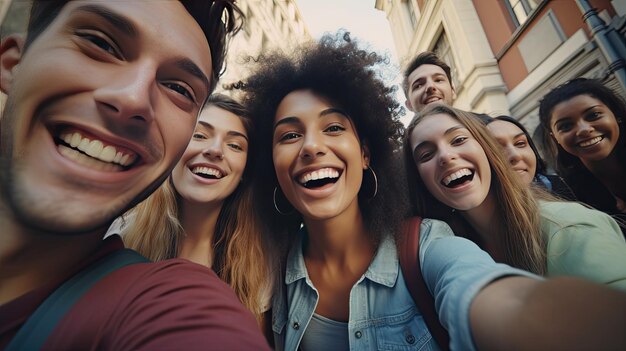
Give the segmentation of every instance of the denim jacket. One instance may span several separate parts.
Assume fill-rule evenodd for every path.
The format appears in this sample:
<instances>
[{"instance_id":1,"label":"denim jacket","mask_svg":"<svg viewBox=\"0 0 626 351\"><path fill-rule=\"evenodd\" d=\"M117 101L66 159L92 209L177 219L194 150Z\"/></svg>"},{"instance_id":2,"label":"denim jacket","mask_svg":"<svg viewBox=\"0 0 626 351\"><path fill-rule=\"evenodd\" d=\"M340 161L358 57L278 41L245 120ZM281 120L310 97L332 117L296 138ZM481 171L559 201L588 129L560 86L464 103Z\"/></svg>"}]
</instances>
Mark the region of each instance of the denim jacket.
<instances>
[{"instance_id":1,"label":"denim jacket","mask_svg":"<svg viewBox=\"0 0 626 351\"><path fill-rule=\"evenodd\" d=\"M421 314L417 309L405 284L398 260L396 246L392 236L388 235L381 243L373 260L365 273L352 288L350 294L350 313L348 323L350 350L438 350L437 345L428 330ZM491 257L468 240L455 236L445 222L423 219L420 229L420 261L424 278L436 301L436 307L443 325L450 331L451 349L466 350L475 349L469 326L469 307L475 295L486 285L493 280L506 275L530 275L525 272L494 262ZM302 228L287 260L285 279L285 286L274 295L272 324L276 350L297 350L316 307L319 296L309 277L306 269L302 250L303 238L307 235L306 228ZM431 255L437 255L436 259L428 259Z\"/></svg>"}]
</instances>

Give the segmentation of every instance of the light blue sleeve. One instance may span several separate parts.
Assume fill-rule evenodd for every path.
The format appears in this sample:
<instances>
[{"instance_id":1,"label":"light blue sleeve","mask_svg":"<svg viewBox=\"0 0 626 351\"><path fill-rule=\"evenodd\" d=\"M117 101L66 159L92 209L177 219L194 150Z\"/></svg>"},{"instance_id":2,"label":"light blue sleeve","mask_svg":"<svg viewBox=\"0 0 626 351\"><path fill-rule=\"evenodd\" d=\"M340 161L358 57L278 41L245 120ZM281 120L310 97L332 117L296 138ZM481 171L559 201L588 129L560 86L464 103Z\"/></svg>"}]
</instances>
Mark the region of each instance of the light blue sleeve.
<instances>
[{"instance_id":1,"label":"light blue sleeve","mask_svg":"<svg viewBox=\"0 0 626 351\"><path fill-rule=\"evenodd\" d=\"M475 350L470 326L469 311L471 303L480 290L493 281L506 276L515 275L525 276L537 279L542 278L522 270L516 269L506 265L497 263L485 252L472 242L464 238L456 237L448 225L441 221L429 219L423 219L420 229L420 260L423 277L435 300L435 306L442 324L447 329L450 336L450 350Z\"/></svg>"}]
</instances>

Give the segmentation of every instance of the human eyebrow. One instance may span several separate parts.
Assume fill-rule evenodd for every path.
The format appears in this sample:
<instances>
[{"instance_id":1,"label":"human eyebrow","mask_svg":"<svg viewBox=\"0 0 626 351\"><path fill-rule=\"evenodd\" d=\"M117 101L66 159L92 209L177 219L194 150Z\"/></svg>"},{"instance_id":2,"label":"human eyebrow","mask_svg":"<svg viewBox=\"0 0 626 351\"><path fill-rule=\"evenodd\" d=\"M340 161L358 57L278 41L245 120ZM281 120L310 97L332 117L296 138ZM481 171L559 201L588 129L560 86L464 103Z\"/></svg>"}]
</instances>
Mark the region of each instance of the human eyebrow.
<instances>
[{"instance_id":1,"label":"human eyebrow","mask_svg":"<svg viewBox=\"0 0 626 351\"><path fill-rule=\"evenodd\" d=\"M447 129L443 134L445 136L457 130L462 129L467 129L463 126L461 125L457 125ZM416 146L413 151L414 153L418 150L417 149L421 147L425 144L431 143L433 143L427 140L422 142L417 145Z\"/></svg>"},{"instance_id":2,"label":"human eyebrow","mask_svg":"<svg viewBox=\"0 0 626 351\"><path fill-rule=\"evenodd\" d=\"M228 135L230 136L241 137L248 141L248 137L244 134L237 131L228 131L227 134ZM203 121L198 121L198 124L205 128L205 129L213 131L214 130L215 130L214 126L207 122Z\"/></svg>"},{"instance_id":3,"label":"human eyebrow","mask_svg":"<svg viewBox=\"0 0 626 351\"><path fill-rule=\"evenodd\" d=\"M321 117L336 113L337 114L339 114L349 119L349 115L344 111L342 109L336 108L329 108L320 112L319 116Z\"/></svg>"},{"instance_id":4,"label":"human eyebrow","mask_svg":"<svg viewBox=\"0 0 626 351\"><path fill-rule=\"evenodd\" d=\"M207 77L203 72L194 62L187 58L180 58L175 62L175 66L184 71L201 80L205 87L208 92L210 87L209 81Z\"/></svg>"},{"instance_id":5,"label":"human eyebrow","mask_svg":"<svg viewBox=\"0 0 626 351\"><path fill-rule=\"evenodd\" d=\"M205 129L210 130L214 130L214 128L210 123L202 121L198 121L198 125L202 126Z\"/></svg>"},{"instance_id":6,"label":"human eyebrow","mask_svg":"<svg viewBox=\"0 0 626 351\"><path fill-rule=\"evenodd\" d=\"M279 126L285 124L295 124L299 123L299 119L297 117L289 116L291 117L286 117L278 121L274 124L274 129L275 129Z\"/></svg>"},{"instance_id":7,"label":"human eyebrow","mask_svg":"<svg viewBox=\"0 0 626 351\"><path fill-rule=\"evenodd\" d=\"M420 77L416 79L415 79L411 85L412 86L413 86L419 83L424 83L422 82L426 79L424 77Z\"/></svg>"},{"instance_id":8,"label":"human eyebrow","mask_svg":"<svg viewBox=\"0 0 626 351\"><path fill-rule=\"evenodd\" d=\"M571 120L569 116L564 116L566 117L563 117L555 121L554 122L552 125L553 126L559 125L557 124L567 121Z\"/></svg>"},{"instance_id":9,"label":"human eyebrow","mask_svg":"<svg viewBox=\"0 0 626 351\"><path fill-rule=\"evenodd\" d=\"M462 129L467 129L464 126L460 125L456 125L446 130L443 134L444 136L449 134L457 130Z\"/></svg>"},{"instance_id":10,"label":"human eyebrow","mask_svg":"<svg viewBox=\"0 0 626 351\"><path fill-rule=\"evenodd\" d=\"M248 137L244 134L236 131L230 131L226 133L229 136L240 137L248 141Z\"/></svg>"},{"instance_id":11,"label":"human eyebrow","mask_svg":"<svg viewBox=\"0 0 626 351\"><path fill-rule=\"evenodd\" d=\"M84 12L95 15L100 17L119 30L125 34L131 37L135 38L137 35L137 30L135 26L128 18L123 15L113 11L103 6L97 5L84 5L76 8L73 12Z\"/></svg>"}]
</instances>

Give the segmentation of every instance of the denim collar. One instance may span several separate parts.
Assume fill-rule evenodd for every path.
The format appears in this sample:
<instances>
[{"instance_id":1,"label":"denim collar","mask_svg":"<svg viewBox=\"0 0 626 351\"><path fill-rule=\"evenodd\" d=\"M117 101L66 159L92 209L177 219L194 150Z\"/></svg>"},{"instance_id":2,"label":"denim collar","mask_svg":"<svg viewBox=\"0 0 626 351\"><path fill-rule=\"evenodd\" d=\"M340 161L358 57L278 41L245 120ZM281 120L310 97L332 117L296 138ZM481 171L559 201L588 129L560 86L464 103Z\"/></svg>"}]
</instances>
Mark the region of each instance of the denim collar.
<instances>
[{"instance_id":1,"label":"denim collar","mask_svg":"<svg viewBox=\"0 0 626 351\"><path fill-rule=\"evenodd\" d=\"M397 279L399 268L396 246L392 235L385 235L380 244L377 252L372 262L365 273L365 278L382 285L389 287L393 287ZM303 240L307 234L306 228L302 227L297 234L297 238L288 255L285 279L285 284L289 285L298 280L303 278L308 280L308 275L305 264L303 254Z\"/></svg>"}]
</instances>

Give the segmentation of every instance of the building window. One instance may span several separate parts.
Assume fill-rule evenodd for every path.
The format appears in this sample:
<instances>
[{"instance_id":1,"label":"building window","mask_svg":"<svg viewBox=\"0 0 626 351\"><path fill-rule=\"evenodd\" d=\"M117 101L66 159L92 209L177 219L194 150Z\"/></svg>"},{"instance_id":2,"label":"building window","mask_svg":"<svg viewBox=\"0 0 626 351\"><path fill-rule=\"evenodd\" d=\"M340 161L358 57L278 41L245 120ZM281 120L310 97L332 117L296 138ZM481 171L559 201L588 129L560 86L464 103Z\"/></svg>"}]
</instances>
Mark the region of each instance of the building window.
<instances>
[{"instance_id":1,"label":"building window","mask_svg":"<svg viewBox=\"0 0 626 351\"><path fill-rule=\"evenodd\" d=\"M460 85L458 78L458 71L449 42L445 33L445 31L443 31L437 40L432 50L441 59L449 65L451 70L452 83L454 88L458 91Z\"/></svg>"},{"instance_id":2,"label":"building window","mask_svg":"<svg viewBox=\"0 0 626 351\"><path fill-rule=\"evenodd\" d=\"M525 23L528 17L537 7L538 0L504 0L507 7L515 25L517 27Z\"/></svg>"}]
</instances>

